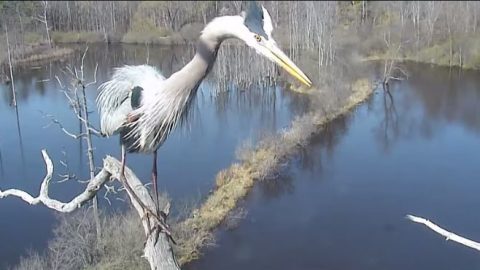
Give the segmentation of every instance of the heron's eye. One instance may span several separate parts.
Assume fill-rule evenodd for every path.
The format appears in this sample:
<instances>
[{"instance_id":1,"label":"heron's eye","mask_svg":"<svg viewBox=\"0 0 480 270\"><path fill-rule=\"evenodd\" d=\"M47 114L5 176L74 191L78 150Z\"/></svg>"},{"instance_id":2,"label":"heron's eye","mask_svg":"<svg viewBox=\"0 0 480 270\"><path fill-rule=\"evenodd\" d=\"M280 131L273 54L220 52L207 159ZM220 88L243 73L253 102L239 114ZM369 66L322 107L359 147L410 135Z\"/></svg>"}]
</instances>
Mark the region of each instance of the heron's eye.
<instances>
[{"instance_id":1,"label":"heron's eye","mask_svg":"<svg viewBox=\"0 0 480 270\"><path fill-rule=\"evenodd\" d=\"M254 36L257 42L261 42L262 39L260 35L257 34Z\"/></svg>"}]
</instances>

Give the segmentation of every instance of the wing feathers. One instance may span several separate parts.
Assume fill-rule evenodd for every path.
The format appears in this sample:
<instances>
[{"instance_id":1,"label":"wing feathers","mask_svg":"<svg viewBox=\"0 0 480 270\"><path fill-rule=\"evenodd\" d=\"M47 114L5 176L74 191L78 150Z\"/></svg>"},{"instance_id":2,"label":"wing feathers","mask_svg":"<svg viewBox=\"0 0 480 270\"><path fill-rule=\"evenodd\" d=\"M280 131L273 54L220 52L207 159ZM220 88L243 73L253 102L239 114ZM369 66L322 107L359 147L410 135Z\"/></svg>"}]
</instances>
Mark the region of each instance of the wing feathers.
<instances>
[{"instance_id":1,"label":"wing feathers","mask_svg":"<svg viewBox=\"0 0 480 270\"><path fill-rule=\"evenodd\" d=\"M139 108L141 101L141 93L140 89L146 89L152 81L162 82L165 78L153 67L145 65L135 66L127 66L116 68L111 79L103 84L99 87L99 93L96 100L97 106L99 110L101 121L101 132L105 135L109 136L117 133L122 126L126 121L129 114L133 110L132 105ZM134 98L132 101L132 89L138 89L133 92Z\"/></svg>"}]
</instances>

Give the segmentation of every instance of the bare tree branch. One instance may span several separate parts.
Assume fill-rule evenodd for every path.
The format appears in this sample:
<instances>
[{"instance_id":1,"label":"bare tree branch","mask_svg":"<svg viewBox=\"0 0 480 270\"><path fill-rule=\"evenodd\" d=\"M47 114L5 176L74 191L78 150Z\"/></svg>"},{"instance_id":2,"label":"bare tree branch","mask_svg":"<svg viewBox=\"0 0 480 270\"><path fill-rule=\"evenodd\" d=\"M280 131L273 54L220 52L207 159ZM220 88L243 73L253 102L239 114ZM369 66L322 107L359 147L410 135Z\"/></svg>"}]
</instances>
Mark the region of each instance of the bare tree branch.
<instances>
[{"instance_id":1,"label":"bare tree branch","mask_svg":"<svg viewBox=\"0 0 480 270\"><path fill-rule=\"evenodd\" d=\"M0 198L4 198L10 196L14 196L19 198L30 204L35 205L41 203L50 208L59 212L66 213L72 212L94 198L100 188L104 186L110 179L120 179L121 163L111 156L107 156L104 160L104 167L94 178L90 180L85 190L70 201L66 203L50 198L48 194L49 184L52 178L53 172L53 164L46 151L42 149L42 154L46 165L47 171L46 175L41 185L40 193L36 198L24 191L15 189L0 191ZM146 237L147 237L144 249L144 256L150 263L151 269L166 270L180 270L179 266L174 256L173 251L169 244L169 239L164 232L160 232L157 238L155 233L151 233L159 226L158 220L151 218L144 218L146 213L142 207L127 190L130 200L140 216ZM150 211L156 210L155 204L148 191L141 182L129 168L125 166L125 180L131 186L134 193ZM169 204L165 197L161 205L167 215L169 211Z\"/></svg>"},{"instance_id":2,"label":"bare tree branch","mask_svg":"<svg viewBox=\"0 0 480 270\"><path fill-rule=\"evenodd\" d=\"M67 135L75 139L78 139L83 137L87 135L84 133L79 134L75 134L69 131L62 125L60 121L55 118L51 115L47 114L44 114L45 117L49 117L51 120L51 121L47 126L46 124L45 128L51 126L49 125L54 124L58 125L61 130Z\"/></svg>"},{"instance_id":3,"label":"bare tree branch","mask_svg":"<svg viewBox=\"0 0 480 270\"><path fill-rule=\"evenodd\" d=\"M448 231L442 228L428 220L421 217L419 217L411 215L407 215L406 217L413 222L423 224L435 232L445 237L447 241L450 240L474 249L480 251L480 243L471 240L458 235L454 233Z\"/></svg>"},{"instance_id":4,"label":"bare tree branch","mask_svg":"<svg viewBox=\"0 0 480 270\"><path fill-rule=\"evenodd\" d=\"M47 150L42 150L43 158L47 169L47 173L41 185L39 196L35 197L21 190L11 189L4 191L0 191L0 198L11 196L15 196L20 198L30 204L35 205L41 203L50 208L63 213L68 213L73 211L82 206L83 204L92 199L105 182L109 180L110 174L104 169L99 172L95 178L90 181L85 190L85 191L80 194L69 202L65 203L50 198L48 194L49 188L49 184L52 178L53 170L53 164L46 151Z\"/></svg>"},{"instance_id":5,"label":"bare tree branch","mask_svg":"<svg viewBox=\"0 0 480 270\"><path fill-rule=\"evenodd\" d=\"M95 67L94 74L94 79L93 81L86 84L85 83L85 88L89 87L89 86L97 83L97 74L98 66L98 62L97 62Z\"/></svg>"}]
</instances>

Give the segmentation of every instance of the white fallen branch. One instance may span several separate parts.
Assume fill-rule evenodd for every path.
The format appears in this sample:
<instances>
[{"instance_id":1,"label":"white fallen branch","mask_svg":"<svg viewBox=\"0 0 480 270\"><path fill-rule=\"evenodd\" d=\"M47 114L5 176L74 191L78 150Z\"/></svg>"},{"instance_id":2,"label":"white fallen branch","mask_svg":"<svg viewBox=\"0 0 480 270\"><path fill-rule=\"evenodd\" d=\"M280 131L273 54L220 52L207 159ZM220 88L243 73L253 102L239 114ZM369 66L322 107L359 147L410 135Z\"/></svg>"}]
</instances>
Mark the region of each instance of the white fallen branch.
<instances>
[{"instance_id":1,"label":"white fallen branch","mask_svg":"<svg viewBox=\"0 0 480 270\"><path fill-rule=\"evenodd\" d=\"M95 196L99 189L112 179L120 179L121 163L115 158L108 156L103 160L104 165L100 172L91 180L84 191L70 201L66 203L50 198L48 194L49 184L52 178L53 172L53 164L46 151L42 149L42 154L46 165L47 173L41 185L39 194L36 198L24 191L15 189L10 189L4 191L0 190L0 199L10 196L18 197L28 203L34 205L41 203L50 208L63 213L68 213L77 209L90 200ZM156 239L156 233L151 233L153 228L157 228L158 222L155 218L145 218L145 211L137 202L127 190L131 202L141 218L147 240L144 249L144 256L150 263L151 269L160 270L179 270L180 268L175 258L167 236L164 232L160 233ZM129 168L125 166L125 178L135 194L150 211L154 212L155 207L155 203L147 190L141 182ZM169 204L167 200L164 200L163 205L159 205L167 215L168 214Z\"/></svg>"},{"instance_id":2,"label":"white fallen branch","mask_svg":"<svg viewBox=\"0 0 480 270\"><path fill-rule=\"evenodd\" d=\"M423 224L432 230L441 235L445 237L447 241L450 240L471 248L480 251L480 243L471 240L458 235L454 233L448 231L442 228L428 220L424 218L411 215L407 215L406 217L412 221L418 223Z\"/></svg>"},{"instance_id":3,"label":"white fallen branch","mask_svg":"<svg viewBox=\"0 0 480 270\"><path fill-rule=\"evenodd\" d=\"M49 184L52 178L53 172L53 164L46 151L42 149L42 153L47 169L47 173L41 185L39 195L35 197L24 191L15 189L11 189L3 191L0 190L0 198L11 196L15 196L20 198L31 205L35 205L41 203L50 208L63 213L69 213L75 210L93 198L104 183L108 181L110 174L103 168L88 185L84 191L69 202L66 203L50 198L48 193L49 191Z\"/></svg>"}]
</instances>

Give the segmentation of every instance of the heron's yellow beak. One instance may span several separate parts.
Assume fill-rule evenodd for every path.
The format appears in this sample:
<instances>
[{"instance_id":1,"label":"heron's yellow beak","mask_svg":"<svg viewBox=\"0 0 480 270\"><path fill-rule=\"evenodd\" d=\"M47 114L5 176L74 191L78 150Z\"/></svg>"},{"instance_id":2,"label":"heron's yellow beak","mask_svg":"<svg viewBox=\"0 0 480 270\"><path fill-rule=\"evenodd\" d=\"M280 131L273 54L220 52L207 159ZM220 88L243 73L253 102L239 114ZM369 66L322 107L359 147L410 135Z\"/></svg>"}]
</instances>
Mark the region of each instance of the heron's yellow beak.
<instances>
[{"instance_id":1,"label":"heron's yellow beak","mask_svg":"<svg viewBox=\"0 0 480 270\"><path fill-rule=\"evenodd\" d=\"M266 47L270 50L272 60L278 64L290 74L308 87L312 87L312 83L310 79L291 61L288 56L285 55L277 46L273 45Z\"/></svg>"}]
</instances>

